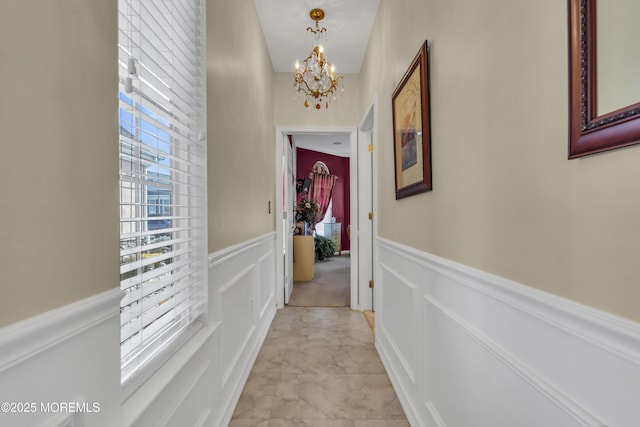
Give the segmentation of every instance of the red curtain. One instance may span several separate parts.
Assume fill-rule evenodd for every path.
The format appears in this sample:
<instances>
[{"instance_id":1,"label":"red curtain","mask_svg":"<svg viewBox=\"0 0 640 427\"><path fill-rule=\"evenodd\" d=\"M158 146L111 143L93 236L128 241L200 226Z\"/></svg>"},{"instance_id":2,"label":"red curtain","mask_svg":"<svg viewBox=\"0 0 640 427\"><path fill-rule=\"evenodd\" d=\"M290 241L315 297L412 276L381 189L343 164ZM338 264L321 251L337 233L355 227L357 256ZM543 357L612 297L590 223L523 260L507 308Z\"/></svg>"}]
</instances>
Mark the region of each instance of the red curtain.
<instances>
[{"instance_id":1,"label":"red curtain","mask_svg":"<svg viewBox=\"0 0 640 427\"><path fill-rule=\"evenodd\" d=\"M316 223L322 221L327 211L331 198L334 185L337 179L335 175L316 173L312 173L312 183L309 195L309 200L315 200L320 207L319 211L316 217Z\"/></svg>"}]
</instances>

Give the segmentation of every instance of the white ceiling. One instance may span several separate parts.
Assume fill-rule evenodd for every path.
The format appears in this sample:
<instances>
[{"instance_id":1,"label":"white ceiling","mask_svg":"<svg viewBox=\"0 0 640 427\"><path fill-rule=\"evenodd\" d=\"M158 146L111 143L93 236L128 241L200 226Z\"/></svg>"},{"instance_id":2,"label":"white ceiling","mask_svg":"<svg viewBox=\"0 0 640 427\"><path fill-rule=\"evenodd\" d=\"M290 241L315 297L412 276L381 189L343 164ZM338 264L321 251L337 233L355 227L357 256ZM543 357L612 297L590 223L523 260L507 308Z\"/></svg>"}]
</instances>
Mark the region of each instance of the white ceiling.
<instances>
[{"instance_id":1,"label":"white ceiling","mask_svg":"<svg viewBox=\"0 0 640 427\"><path fill-rule=\"evenodd\" d=\"M359 74L371 31L379 5L379 0L254 0L255 5L275 72L293 72L296 59L302 60L308 56L313 47L313 38L305 29L310 26L314 27L315 23L309 16L310 9L319 8L325 10L325 18L319 22L320 27L327 27L323 44L326 56L330 62L334 63L338 74Z\"/></svg>"},{"instance_id":2,"label":"white ceiling","mask_svg":"<svg viewBox=\"0 0 640 427\"><path fill-rule=\"evenodd\" d=\"M350 145L349 134L345 133L301 133L292 135L293 140L296 147L334 155L342 157L350 157Z\"/></svg>"},{"instance_id":3,"label":"white ceiling","mask_svg":"<svg viewBox=\"0 0 640 427\"><path fill-rule=\"evenodd\" d=\"M328 60L334 63L338 74L359 74L380 0L254 0L254 2L275 72L293 72L296 59L301 60L307 57L313 48L313 37L305 29L310 26L314 27L315 23L308 15L313 8L322 8L325 12L325 17L318 25L327 29L323 42L325 54ZM349 135L336 133L293 134L294 141L297 147L345 157L350 155Z\"/></svg>"}]
</instances>

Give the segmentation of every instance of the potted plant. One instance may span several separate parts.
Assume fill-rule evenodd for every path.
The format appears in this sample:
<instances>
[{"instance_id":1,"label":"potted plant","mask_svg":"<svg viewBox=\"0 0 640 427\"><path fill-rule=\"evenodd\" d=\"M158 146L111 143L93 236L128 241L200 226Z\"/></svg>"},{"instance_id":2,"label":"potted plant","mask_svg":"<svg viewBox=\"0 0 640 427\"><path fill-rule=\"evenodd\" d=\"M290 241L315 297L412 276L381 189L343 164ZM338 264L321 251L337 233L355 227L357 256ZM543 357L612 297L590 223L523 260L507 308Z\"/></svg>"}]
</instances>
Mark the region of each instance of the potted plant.
<instances>
[{"instance_id":1,"label":"potted plant","mask_svg":"<svg viewBox=\"0 0 640 427\"><path fill-rule=\"evenodd\" d=\"M295 214L295 218L297 222L301 221L305 223L303 234L306 235L310 232L308 231L314 229L316 221L316 217L320 209L320 207L316 201L304 198L300 199L296 205Z\"/></svg>"},{"instance_id":2,"label":"potted plant","mask_svg":"<svg viewBox=\"0 0 640 427\"><path fill-rule=\"evenodd\" d=\"M322 261L334 255L335 251L335 245L333 240L323 236L315 235L314 238L315 253L317 261Z\"/></svg>"}]
</instances>

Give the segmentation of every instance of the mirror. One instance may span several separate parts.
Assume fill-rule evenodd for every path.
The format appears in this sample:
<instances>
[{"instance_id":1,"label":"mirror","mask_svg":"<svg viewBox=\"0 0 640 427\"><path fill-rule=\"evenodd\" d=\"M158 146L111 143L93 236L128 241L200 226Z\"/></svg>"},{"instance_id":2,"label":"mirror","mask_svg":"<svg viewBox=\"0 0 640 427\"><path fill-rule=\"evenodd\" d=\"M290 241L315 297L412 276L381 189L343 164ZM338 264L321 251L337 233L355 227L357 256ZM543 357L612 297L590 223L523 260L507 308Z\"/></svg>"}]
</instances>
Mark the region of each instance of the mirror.
<instances>
[{"instance_id":1,"label":"mirror","mask_svg":"<svg viewBox=\"0 0 640 427\"><path fill-rule=\"evenodd\" d=\"M640 38L640 28L633 20L640 14L640 3L636 0L569 0L569 89L570 95L569 116L569 159L640 143L640 69L640 50L637 45Z\"/></svg>"},{"instance_id":2,"label":"mirror","mask_svg":"<svg viewBox=\"0 0 640 427\"><path fill-rule=\"evenodd\" d=\"M603 115L636 103L640 101L640 26L637 21L640 16L640 2L636 0L598 0L597 6L596 24L597 28L596 39L597 61L597 115Z\"/></svg>"}]
</instances>

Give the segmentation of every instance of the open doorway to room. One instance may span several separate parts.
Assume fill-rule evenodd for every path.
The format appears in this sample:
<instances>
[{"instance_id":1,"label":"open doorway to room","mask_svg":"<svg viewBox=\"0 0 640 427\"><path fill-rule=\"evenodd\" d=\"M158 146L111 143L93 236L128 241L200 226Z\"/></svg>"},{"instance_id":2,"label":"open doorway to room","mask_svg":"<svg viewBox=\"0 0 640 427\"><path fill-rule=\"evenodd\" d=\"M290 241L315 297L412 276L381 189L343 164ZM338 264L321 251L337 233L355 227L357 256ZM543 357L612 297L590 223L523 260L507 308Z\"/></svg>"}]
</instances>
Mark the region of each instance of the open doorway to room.
<instances>
[{"instance_id":1,"label":"open doorway to room","mask_svg":"<svg viewBox=\"0 0 640 427\"><path fill-rule=\"evenodd\" d=\"M283 128L277 127L278 148L276 158L278 171L287 171L289 161L295 177L291 179L283 173L283 185L277 189L277 206L282 215L276 225L277 245L283 248L283 259L276 264L278 308L287 305L312 306L347 306L359 310L358 267L357 243L354 248L354 231L357 227L357 129L353 127L297 127ZM291 193L297 202L312 190L308 179L318 161L327 167L329 174L336 176L336 182L326 203L324 215L318 218L315 230L307 230L307 237L299 223L289 222L283 218L295 218L294 204L286 195ZM316 261L314 235L331 240L335 245L334 256L322 261ZM300 280L291 281L291 287L287 279L296 275L290 266L295 265L299 267L305 256L314 271ZM296 295L294 283L313 284L314 279L316 285L323 284L322 292L315 292L313 286L306 286L307 293ZM288 146L293 147L287 159ZM285 243L291 239L291 246Z\"/></svg>"},{"instance_id":2,"label":"open doorway to room","mask_svg":"<svg viewBox=\"0 0 640 427\"><path fill-rule=\"evenodd\" d=\"M302 307L351 307L351 259L350 255L351 243L350 235L351 225L351 215L350 142L348 133L318 134L309 134L301 133L290 136L295 147L296 195L296 214L297 225L293 239L294 266L293 271L293 290L288 305ZM313 219L305 224L305 207L310 206ZM313 251L309 249L312 241Z\"/></svg>"}]
</instances>

